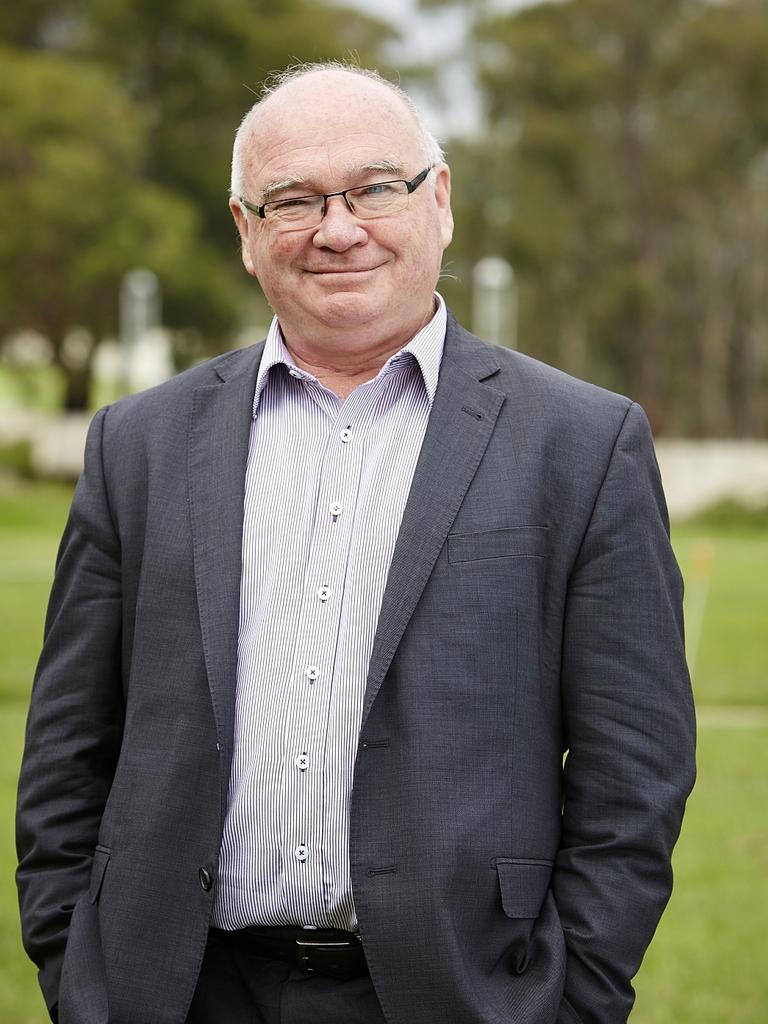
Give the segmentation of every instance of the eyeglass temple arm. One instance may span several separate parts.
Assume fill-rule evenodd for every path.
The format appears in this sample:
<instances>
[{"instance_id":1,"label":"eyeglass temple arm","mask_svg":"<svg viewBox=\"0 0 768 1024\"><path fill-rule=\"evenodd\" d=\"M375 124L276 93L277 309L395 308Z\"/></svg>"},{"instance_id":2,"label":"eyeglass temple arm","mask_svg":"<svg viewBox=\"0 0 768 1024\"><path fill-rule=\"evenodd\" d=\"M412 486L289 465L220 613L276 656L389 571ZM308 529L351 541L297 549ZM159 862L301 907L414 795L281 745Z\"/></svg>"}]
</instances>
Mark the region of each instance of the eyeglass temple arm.
<instances>
[{"instance_id":1,"label":"eyeglass temple arm","mask_svg":"<svg viewBox=\"0 0 768 1024\"><path fill-rule=\"evenodd\" d=\"M425 179L431 170L432 166L426 168L411 181L405 181L408 193L411 194Z\"/></svg>"},{"instance_id":2,"label":"eyeglass temple arm","mask_svg":"<svg viewBox=\"0 0 768 1024\"><path fill-rule=\"evenodd\" d=\"M258 206L246 200L243 196L239 196L238 199L242 206L243 206L248 210L254 213L263 220L265 217L264 206Z\"/></svg>"}]
</instances>

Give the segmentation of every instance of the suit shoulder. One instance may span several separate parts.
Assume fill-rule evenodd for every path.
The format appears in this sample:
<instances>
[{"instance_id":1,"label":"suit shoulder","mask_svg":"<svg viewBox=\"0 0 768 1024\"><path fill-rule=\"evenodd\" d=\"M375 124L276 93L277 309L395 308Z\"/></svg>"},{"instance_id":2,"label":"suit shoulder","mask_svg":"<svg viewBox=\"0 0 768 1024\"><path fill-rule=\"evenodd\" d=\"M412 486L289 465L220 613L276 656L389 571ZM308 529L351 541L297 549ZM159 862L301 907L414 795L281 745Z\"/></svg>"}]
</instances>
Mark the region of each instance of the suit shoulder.
<instances>
[{"instance_id":1,"label":"suit shoulder","mask_svg":"<svg viewBox=\"0 0 768 1024\"><path fill-rule=\"evenodd\" d=\"M504 365L503 372L512 375L542 398L562 403L569 407L586 411L591 408L625 415L633 402L628 397L571 375L551 365L523 353L512 350L500 349Z\"/></svg>"},{"instance_id":2,"label":"suit shoulder","mask_svg":"<svg viewBox=\"0 0 768 1024\"><path fill-rule=\"evenodd\" d=\"M453 321L446 340L451 350L471 358L488 369L487 383L505 394L507 398L518 406L523 405L539 420L544 417L563 426L587 426L591 423L599 430L620 426L634 403L625 396L572 376L561 370L519 351L488 343L470 334Z\"/></svg>"}]
</instances>

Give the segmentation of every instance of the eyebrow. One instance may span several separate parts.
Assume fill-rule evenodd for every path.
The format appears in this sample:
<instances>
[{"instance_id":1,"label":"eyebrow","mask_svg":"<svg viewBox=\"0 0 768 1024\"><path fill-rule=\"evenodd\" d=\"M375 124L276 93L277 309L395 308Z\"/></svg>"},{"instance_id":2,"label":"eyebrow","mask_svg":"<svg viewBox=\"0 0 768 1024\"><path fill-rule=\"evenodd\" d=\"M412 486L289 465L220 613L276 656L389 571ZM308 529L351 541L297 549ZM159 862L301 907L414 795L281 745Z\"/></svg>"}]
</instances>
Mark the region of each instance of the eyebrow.
<instances>
[{"instance_id":1,"label":"eyebrow","mask_svg":"<svg viewBox=\"0 0 768 1024\"><path fill-rule=\"evenodd\" d=\"M298 177L290 177L267 183L261 190L262 202L265 203L275 196L289 189L298 187L311 189L310 185L305 179Z\"/></svg>"},{"instance_id":2,"label":"eyebrow","mask_svg":"<svg viewBox=\"0 0 768 1024\"><path fill-rule=\"evenodd\" d=\"M292 176L267 183L261 190L262 203L266 203L287 190L298 188L305 189L307 194L319 194L311 182L304 178L296 176ZM384 159L377 161L355 165L349 169L346 176L349 181L364 177L373 173L383 173L398 176L403 174L402 166L390 160Z\"/></svg>"},{"instance_id":3,"label":"eyebrow","mask_svg":"<svg viewBox=\"0 0 768 1024\"><path fill-rule=\"evenodd\" d=\"M353 168L350 173L350 177L363 177L368 174L378 172L399 175L403 173L402 166L390 160L382 159L383 160L358 165Z\"/></svg>"}]
</instances>

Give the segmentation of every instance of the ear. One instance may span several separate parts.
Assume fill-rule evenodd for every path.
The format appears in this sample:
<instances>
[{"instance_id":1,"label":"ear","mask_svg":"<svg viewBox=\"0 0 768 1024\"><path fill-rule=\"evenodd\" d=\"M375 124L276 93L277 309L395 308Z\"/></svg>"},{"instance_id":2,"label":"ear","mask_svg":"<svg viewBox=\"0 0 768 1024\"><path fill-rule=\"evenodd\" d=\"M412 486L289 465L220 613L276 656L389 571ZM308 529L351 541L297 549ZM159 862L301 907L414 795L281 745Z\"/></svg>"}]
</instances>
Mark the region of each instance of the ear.
<instances>
[{"instance_id":1,"label":"ear","mask_svg":"<svg viewBox=\"0 0 768 1024\"><path fill-rule=\"evenodd\" d=\"M438 164L435 168L435 184L434 193L440 221L440 229L444 250L452 241L454 224L450 201L451 187L450 168L445 164Z\"/></svg>"},{"instance_id":2,"label":"ear","mask_svg":"<svg viewBox=\"0 0 768 1024\"><path fill-rule=\"evenodd\" d=\"M251 276L256 276L253 262L250 251L250 240L251 224L247 212L242 206L235 196L231 196L229 200L229 206L239 233L241 242L241 257L246 270Z\"/></svg>"}]
</instances>

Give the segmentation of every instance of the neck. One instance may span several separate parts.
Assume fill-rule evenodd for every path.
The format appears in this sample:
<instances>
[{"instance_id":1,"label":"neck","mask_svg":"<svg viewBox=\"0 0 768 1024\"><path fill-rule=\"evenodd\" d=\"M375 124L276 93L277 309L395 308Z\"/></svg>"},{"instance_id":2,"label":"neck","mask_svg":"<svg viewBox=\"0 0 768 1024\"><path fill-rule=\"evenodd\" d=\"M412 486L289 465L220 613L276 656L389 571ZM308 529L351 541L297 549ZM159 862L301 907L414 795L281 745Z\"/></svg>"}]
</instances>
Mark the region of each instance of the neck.
<instances>
[{"instance_id":1,"label":"neck","mask_svg":"<svg viewBox=\"0 0 768 1024\"><path fill-rule=\"evenodd\" d=\"M286 340L286 346L297 366L315 376L321 384L343 400L357 387L374 378L389 358L404 346L398 345L383 352L372 353L368 351L354 354L359 358L350 358L349 352L336 356L332 353L321 353L317 354L295 347Z\"/></svg>"},{"instance_id":2,"label":"neck","mask_svg":"<svg viewBox=\"0 0 768 1024\"><path fill-rule=\"evenodd\" d=\"M434 309L431 305L429 311L421 321L392 337L372 343L366 343L359 330L352 333L354 338L354 346L344 347L342 341L345 331L334 332L333 342L328 344L318 343L316 339L309 340L288 330L281 324L284 342L296 365L315 376L321 384L343 400L357 387L374 378L389 358L404 347L431 319L434 314Z\"/></svg>"}]
</instances>

